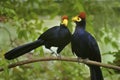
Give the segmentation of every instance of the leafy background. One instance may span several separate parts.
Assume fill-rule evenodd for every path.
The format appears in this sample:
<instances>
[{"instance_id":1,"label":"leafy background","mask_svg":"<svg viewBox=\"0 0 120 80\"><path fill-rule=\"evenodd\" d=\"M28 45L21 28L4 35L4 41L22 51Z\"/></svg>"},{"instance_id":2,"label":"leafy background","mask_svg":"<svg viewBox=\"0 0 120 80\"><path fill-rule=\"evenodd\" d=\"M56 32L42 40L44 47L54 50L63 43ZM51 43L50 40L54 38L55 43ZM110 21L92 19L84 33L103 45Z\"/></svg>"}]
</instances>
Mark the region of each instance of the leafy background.
<instances>
[{"instance_id":1,"label":"leafy background","mask_svg":"<svg viewBox=\"0 0 120 80\"><path fill-rule=\"evenodd\" d=\"M39 36L41 34L46 30L49 28L60 24L60 19L62 15L68 15L69 17L69 25L68 27L72 33L74 31L75 25L71 21L72 16L75 16L80 13L78 12L85 11L87 15L87 31L89 31L96 39L99 44L101 52L102 58L102 62L104 63L116 65L120 66L120 33L120 14L120 1L110 0L57 0L0 0L0 67L2 67L6 70L2 72L0 72L0 80L90 80L89 71L88 67L86 65L82 64L75 63L69 62L61 62L55 61L45 62L41 62L29 64L13 68L8 70L7 67L8 64L23 60L30 59L34 58L47 57L51 56L50 51L44 48L44 46L36 49L28 54L22 56L17 59L9 61L5 60L4 57L5 52L15 47L23 44L29 42L36 40ZM102 68L103 75L105 80L120 80L120 73L119 71L105 68ZM69 57L77 57L71 54L70 44L61 52L62 56Z\"/></svg>"}]
</instances>

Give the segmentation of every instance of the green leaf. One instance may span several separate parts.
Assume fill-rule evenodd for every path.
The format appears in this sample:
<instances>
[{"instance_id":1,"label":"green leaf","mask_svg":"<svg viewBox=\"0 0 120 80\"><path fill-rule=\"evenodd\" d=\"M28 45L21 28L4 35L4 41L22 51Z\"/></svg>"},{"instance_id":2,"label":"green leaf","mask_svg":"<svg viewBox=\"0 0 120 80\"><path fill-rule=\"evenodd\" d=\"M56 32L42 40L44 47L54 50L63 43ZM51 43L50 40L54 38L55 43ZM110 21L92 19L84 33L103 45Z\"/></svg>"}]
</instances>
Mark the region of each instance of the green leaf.
<instances>
[{"instance_id":1,"label":"green leaf","mask_svg":"<svg viewBox=\"0 0 120 80\"><path fill-rule=\"evenodd\" d=\"M107 44L112 40L107 36L104 38L104 42Z\"/></svg>"},{"instance_id":2,"label":"green leaf","mask_svg":"<svg viewBox=\"0 0 120 80\"><path fill-rule=\"evenodd\" d=\"M117 43L113 41L112 42L112 46L116 49L120 48L119 47Z\"/></svg>"}]
</instances>

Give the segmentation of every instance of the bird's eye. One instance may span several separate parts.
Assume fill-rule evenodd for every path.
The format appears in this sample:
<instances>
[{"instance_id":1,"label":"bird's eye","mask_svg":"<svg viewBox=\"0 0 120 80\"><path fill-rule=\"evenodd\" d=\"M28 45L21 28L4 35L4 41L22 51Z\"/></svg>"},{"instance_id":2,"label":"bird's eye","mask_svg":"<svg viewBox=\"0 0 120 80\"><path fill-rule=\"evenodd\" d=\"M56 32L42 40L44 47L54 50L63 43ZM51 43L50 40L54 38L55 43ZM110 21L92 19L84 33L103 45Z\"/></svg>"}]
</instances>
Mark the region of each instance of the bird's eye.
<instances>
[{"instance_id":1,"label":"bird's eye","mask_svg":"<svg viewBox=\"0 0 120 80\"><path fill-rule=\"evenodd\" d=\"M78 17L77 21L81 22L80 21L82 20Z\"/></svg>"}]
</instances>

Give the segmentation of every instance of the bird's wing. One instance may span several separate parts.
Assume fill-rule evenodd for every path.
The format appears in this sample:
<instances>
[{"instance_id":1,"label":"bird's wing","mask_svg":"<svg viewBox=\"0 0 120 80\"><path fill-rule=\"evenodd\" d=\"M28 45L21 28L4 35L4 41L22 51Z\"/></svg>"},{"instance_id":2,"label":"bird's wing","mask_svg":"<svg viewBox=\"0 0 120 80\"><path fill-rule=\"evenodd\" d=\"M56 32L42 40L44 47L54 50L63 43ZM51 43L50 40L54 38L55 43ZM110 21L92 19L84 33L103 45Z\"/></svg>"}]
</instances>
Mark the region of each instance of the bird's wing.
<instances>
[{"instance_id":1,"label":"bird's wing","mask_svg":"<svg viewBox=\"0 0 120 80\"><path fill-rule=\"evenodd\" d=\"M53 37L54 37L56 33L58 30L56 30L60 27L59 26L55 26L51 28L44 32L44 33L40 35L38 39L43 39L44 40L48 39L49 40Z\"/></svg>"},{"instance_id":2,"label":"bird's wing","mask_svg":"<svg viewBox=\"0 0 120 80\"><path fill-rule=\"evenodd\" d=\"M89 46L91 50L91 55L92 53L91 57L92 55L94 59L91 60L93 60L101 62L101 57L99 47L95 39L92 35L89 34L88 38L89 40Z\"/></svg>"}]
</instances>

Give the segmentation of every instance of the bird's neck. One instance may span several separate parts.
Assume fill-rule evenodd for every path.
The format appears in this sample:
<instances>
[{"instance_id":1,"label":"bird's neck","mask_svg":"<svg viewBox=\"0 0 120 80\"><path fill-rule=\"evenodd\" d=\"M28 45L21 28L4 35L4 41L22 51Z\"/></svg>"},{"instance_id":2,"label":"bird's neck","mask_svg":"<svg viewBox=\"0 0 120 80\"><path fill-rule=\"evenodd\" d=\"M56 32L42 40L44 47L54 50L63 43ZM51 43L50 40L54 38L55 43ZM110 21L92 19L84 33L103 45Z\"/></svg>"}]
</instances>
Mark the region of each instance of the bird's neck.
<instances>
[{"instance_id":1,"label":"bird's neck","mask_svg":"<svg viewBox=\"0 0 120 80\"><path fill-rule=\"evenodd\" d=\"M83 29L85 29L86 25L86 21L85 20L81 20L83 21L76 23L76 27Z\"/></svg>"},{"instance_id":2,"label":"bird's neck","mask_svg":"<svg viewBox=\"0 0 120 80\"><path fill-rule=\"evenodd\" d=\"M67 28L66 27L64 24L60 24L60 28L61 27Z\"/></svg>"}]
</instances>

